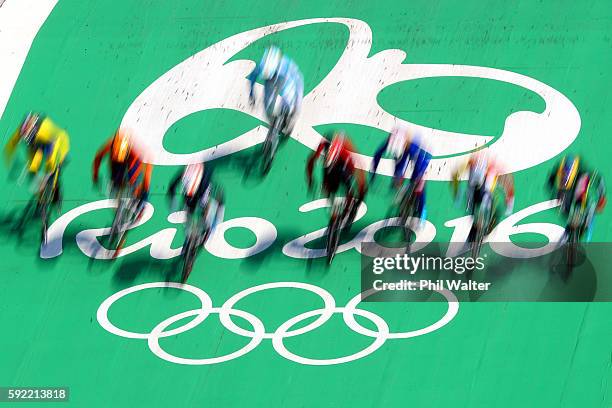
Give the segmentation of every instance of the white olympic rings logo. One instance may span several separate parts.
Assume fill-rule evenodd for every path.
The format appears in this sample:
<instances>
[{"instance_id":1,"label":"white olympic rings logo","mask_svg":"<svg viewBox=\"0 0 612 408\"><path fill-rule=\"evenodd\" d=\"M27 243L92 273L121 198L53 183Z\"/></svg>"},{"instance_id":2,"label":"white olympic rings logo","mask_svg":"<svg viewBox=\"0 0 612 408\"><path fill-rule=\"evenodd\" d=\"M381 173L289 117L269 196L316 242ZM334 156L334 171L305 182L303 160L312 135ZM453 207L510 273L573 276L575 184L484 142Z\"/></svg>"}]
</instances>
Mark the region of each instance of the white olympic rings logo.
<instances>
[{"instance_id":1,"label":"white olympic rings logo","mask_svg":"<svg viewBox=\"0 0 612 408\"><path fill-rule=\"evenodd\" d=\"M448 323L457 315L459 304L455 295L447 290L438 291L448 302L447 312L438 320L425 328L405 332L391 333L385 320L373 312L357 308L358 302L374 293L373 289L358 294L351 299L345 307L337 307L333 296L327 291L315 285L298 282L271 282L246 289L229 298L221 307L213 307L212 300L206 292L192 285L169 282L155 282L134 286L120 291L112 295L101 304L97 312L97 320L102 327L109 332L118 336L135 339L147 339L150 350L157 356L172 363L190 365L204 365L215 364L235 359L248 353L258 346L264 339L270 339L276 352L286 359L305 365L332 365L350 362L369 355L378 349L389 339L402 339L420 336L435 331ZM176 314L159 323L148 333L141 333L124 330L111 323L108 317L109 308L119 299L129 294L151 288L174 288L187 291L195 295L201 302L201 307ZM162 349L159 339L188 331L203 322L212 313L218 314L220 321L226 329L240 336L251 338L250 342L240 350L221 356L198 359L184 358L173 355ZM318 328L327 322L334 313L342 313L344 321L352 331L374 339L372 343L364 349L351 355L328 359L315 359L300 356L288 350L283 342L285 338L300 335ZM234 308L236 303L250 294L273 288L297 288L312 292L320 296L324 302L324 307L302 313L284 322L272 333L267 332L262 321L251 313ZM252 332L239 327L232 321L231 316L237 316L247 321L253 327ZM376 331L365 328L355 320L355 314L370 320L377 327ZM291 330L296 324L315 316L319 316L316 320L298 329ZM179 321L190 317L194 318L184 325L165 331L168 327Z\"/></svg>"}]
</instances>

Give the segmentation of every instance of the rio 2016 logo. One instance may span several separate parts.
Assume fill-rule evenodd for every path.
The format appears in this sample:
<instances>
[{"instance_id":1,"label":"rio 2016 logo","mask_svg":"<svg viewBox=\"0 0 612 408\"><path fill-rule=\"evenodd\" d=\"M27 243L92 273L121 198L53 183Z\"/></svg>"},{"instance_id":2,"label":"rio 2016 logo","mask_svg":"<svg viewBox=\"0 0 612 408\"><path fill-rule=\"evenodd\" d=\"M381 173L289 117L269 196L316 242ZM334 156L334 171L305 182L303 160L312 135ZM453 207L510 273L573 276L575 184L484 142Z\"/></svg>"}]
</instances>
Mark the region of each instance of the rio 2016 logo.
<instances>
[{"instance_id":1,"label":"rio 2016 logo","mask_svg":"<svg viewBox=\"0 0 612 408\"><path fill-rule=\"evenodd\" d=\"M297 27L315 24L341 24L349 29L349 38L343 53L329 74L304 97L302 111L292 135L294 139L311 149L315 150L323 137L314 130L314 126L337 123L351 123L389 131L397 123L403 123L419 130L430 143L434 156L452 156L432 159L427 176L429 180L449 180L451 171L465 159L465 155L479 148L487 149L507 165L506 172L514 172L535 166L555 156L567 148L577 136L581 123L579 113L568 98L548 85L529 77L509 71L479 66L440 64L403 64L406 52L395 49L386 50L370 56L372 33L367 23L351 18L317 18L280 23L236 34L210 46L175 66L156 80L139 95L128 109L122 121L123 125L134 130L136 135L150 151L150 161L157 165L179 165L209 160L231 154L257 145L265 139L266 128L259 126L229 141L189 154L177 154L167 151L163 145L164 134L175 123L194 112L219 108L237 110L266 122L264 111L249 106L246 77L255 64L251 61L239 60L227 63L232 57L255 41L271 34ZM544 112L517 111L507 117L502 135L492 143L493 137L489 135L471 135L420 126L398 119L381 108L376 99L378 94L390 84L430 77L475 77L510 83L534 92L544 100L546 106ZM358 167L370 170L371 157L355 154ZM383 160L378 170L379 174L392 175L393 165L390 160Z\"/></svg>"}]
</instances>

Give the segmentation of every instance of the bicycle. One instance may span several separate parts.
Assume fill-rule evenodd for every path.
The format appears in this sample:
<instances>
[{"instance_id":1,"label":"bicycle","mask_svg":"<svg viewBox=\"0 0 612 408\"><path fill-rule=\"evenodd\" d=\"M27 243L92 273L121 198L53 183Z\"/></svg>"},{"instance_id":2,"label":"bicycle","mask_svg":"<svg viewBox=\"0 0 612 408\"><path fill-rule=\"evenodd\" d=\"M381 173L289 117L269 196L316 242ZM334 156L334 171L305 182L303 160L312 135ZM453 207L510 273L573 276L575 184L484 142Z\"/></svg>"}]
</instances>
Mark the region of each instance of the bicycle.
<instances>
[{"instance_id":1,"label":"bicycle","mask_svg":"<svg viewBox=\"0 0 612 408\"><path fill-rule=\"evenodd\" d=\"M200 214L195 221L192 217L196 217L195 212L191 214L187 222L188 226L185 240L181 254L182 264L181 282L186 282L193 268L198 253L210 236L218 219L220 218L221 206L216 199L207 202L204 214Z\"/></svg>"}]
</instances>

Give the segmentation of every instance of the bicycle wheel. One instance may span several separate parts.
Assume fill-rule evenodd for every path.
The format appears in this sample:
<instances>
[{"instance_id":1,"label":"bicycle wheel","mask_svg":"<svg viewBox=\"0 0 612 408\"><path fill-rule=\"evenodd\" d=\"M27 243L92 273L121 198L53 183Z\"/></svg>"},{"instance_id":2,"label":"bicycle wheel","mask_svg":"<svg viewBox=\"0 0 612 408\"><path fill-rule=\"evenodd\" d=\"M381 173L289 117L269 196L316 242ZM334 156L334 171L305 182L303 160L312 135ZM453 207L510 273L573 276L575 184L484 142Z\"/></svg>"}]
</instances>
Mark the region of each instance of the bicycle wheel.
<instances>
[{"instance_id":1,"label":"bicycle wheel","mask_svg":"<svg viewBox=\"0 0 612 408\"><path fill-rule=\"evenodd\" d=\"M577 228L571 225L568 232L567 249L567 260L568 270L571 271L576 263L577 252L578 250L579 232Z\"/></svg>"},{"instance_id":2,"label":"bicycle wheel","mask_svg":"<svg viewBox=\"0 0 612 408\"><path fill-rule=\"evenodd\" d=\"M41 231L41 242L44 246L47 242L47 238L48 222L49 217L48 212L48 207L44 206L41 211L41 218L42 222Z\"/></svg>"},{"instance_id":3,"label":"bicycle wheel","mask_svg":"<svg viewBox=\"0 0 612 408\"><path fill-rule=\"evenodd\" d=\"M114 250L115 252L114 257L117 256L120 249L121 244L124 239L125 231L123 227L125 220L126 210L126 203L124 198L119 198L117 209L115 213L108 240L109 242L109 249Z\"/></svg>"},{"instance_id":4,"label":"bicycle wheel","mask_svg":"<svg viewBox=\"0 0 612 408\"><path fill-rule=\"evenodd\" d=\"M183 283L187 281L193 267L195 260L195 248L193 244L193 239L191 238L186 241L183 256L182 274L181 279Z\"/></svg>"},{"instance_id":5,"label":"bicycle wheel","mask_svg":"<svg viewBox=\"0 0 612 408\"><path fill-rule=\"evenodd\" d=\"M473 259L474 259L478 258L482 245L484 238L484 232L483 228L479 227L476 227L475 232L475 238L473 244L472 242L471 255Z\"/></svg>"},{"instance_id":6,"label":"bicycle wheel","mask_svg":"<svg viewBox=\"0 0 612 408\"><path fill-rule=\"evenodd\" d=\"M181 276L181 282L186 283L190 273L193 268L193 266L195 259L195 255L193 250L191 244L187 244L190 245L185 249L185 253L183 256L183 270Z\"/></svg>"},{"instance_id":7,"label":"bicycle wheel","mask_svg":"<svg viewBox=\"0 0 612 408\"><path fill-rule=\"evenodd\" d=\"M399 215L400 220L400 224L404 231L404 237L405 243L409 246L413 239L414 234L412 230L408 224L408 219L414 214L415 208L415 200L410 188L408 188L400 202Z\"/></svg>"},{"instance_id":8,"label":"bicycle wheel","mask_svg":"<svg viewBox=\"0 0 612 408\"><path fill-rule=\"evenodd\" d=\"M279 133L279 128L281 120L279 118L275 118L272 125L269 129L267 136L262 149L262 170L263 174L267 174L270 171L274 157L276 152L278 135Z\"/></svg>"},{"instance_id":9,"label":"bicycle wheel","mask_svg":"<svg viewBox=\"0 0 612 408\"><path fill-rule=\"evenodd\" d=\"M37 205L40 212L41 220L41 243L46 245L47 239L47 231L49 223L50 209L51 203L53 198L54 188L54 174L52 174L47 176L43 182L43 186L39 194L38 203Z\"/></svg>"},{"instance_id":10,"label":"bicycle wheel","mask_svg":"<svg viewBox=\"0 0 612 408\"><path fill-rule=\"evenodd\" d=\"M474 223L475 232L474 237L474 241L471 253L473 259L478 258L485 236L485 232L489 225L491 221L490 219L491 215L490 201L486 200L481 203L477 209L476 215L476 219Z\"/></svg>"},{"instance_id":11,"label":"bicycle wheel","mask_svg":"<svg viewBox=\"0 0 612 408\"><path fill-rule=\"evenodd\" d=\"M329 232L328 234L327 249L327 260L328 266L332 262L339 244L340 234L339 222L339 218L337 215L333 215L328 228Z\"/></svg>"}]
</instances>

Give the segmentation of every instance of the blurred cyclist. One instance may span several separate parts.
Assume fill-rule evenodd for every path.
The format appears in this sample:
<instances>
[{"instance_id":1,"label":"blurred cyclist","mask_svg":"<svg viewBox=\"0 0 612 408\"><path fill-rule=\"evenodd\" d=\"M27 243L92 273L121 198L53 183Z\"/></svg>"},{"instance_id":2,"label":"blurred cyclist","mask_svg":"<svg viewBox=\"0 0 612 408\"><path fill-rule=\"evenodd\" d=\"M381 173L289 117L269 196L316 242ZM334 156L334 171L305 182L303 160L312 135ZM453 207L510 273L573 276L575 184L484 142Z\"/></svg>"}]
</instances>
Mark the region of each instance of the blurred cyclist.
<instances>
[{"instance_id":1,"label":"blurred cyclist","mask_svg":"<svg viewBox=\"0 0 612 408\"><path fill-rule=\"evenodd\" d=\"M426 218L426 195L424 175L432 156L428 148L425 147L423 142L419 135L412 137L406 127L402 126L396 126L382 145L377 150L374 155L371 171L370 182L376 177L376 171L383 155L387 154L391 155L395 163L395 167L393 180L393 184L398 191L396 201L399 203L406 191L401 189L407 174L408 165L412 162L413 166L409 188L416 196L416 215L420 220L422 226Z\"/></svg>"},{"instance_id":2,"label":"blurred cyclist","mask_svg":"<svg viewBox=\"0 0 612 408\"><path fill-rule=\"evenodd\" d=\"M62 193L61 195L60 171L64 163L70 148L70 142L68 134L65 130L60 128L48 117L39 113L30 112L15 131L5 147L5 156L8 161L12 161L15 152L19 142L23 141L27 147L28 153L28 162L27 166L28 174L32 177L38 173L44 160L43 170L46 176L58 171L52 202L59 208L61 204Z\"/></svg>"},{"instance_id":3,"label":"blurred cyclist","mask_svg":"<svg viewBox=\"0 0 612 408\"><path fill-rule=\"evenodd\" d=\"M557 169L549 178L549 185L560 201L561 211L567 218L565 238L569 237L569 229L577 229L579 240L586 232L586 240L591 241L595 213L601 212L606 205L606 193L604 179L598 171L589 171L580 166L579 159L573 156L568 156L562 160Z\"/></svg>"},{"instance_id":4,"label":"blurred cyclist","mask_svg":"<svg viewBox=\"0 0 612 408\"><path fill-rule=\"evenodd\" d=\"M583 172L581 160L579 156L567 155L554 167L549 176L548 181L548 186L552 193L553 197L559 200L560 204L560 210L563 215L568 215L574 200L574 192L577 180L581 177Z\"/></svg>"},{"instance_id":5,"label":"blurred cyclist","mask_svg":"<svg viewBox=\"0 0 612 408\"><path fill-rule=\"evenodd\" d=\"M224 200L222 191L215 189L211 182L211 174L207 167L203 163L189 164L181 171L176 176L171 182L168 189L168 196L171 200L171 207L174 211L176 207L176 201L175 197L177 187L181 187L184 205L186 212L186 237L189 237L189 232L193 226L194 214L198 211L198 215L205 221L205 230L208 237L222 216L224 204Z\"/></svg>"},{"instance_id":6,"label":"blurred cyclist","mask_svg":"<svg viewBox=\"0 0 612 408\"><path fill-rule=\"evenodd\" d=\"M261 60L255 67L248 77L250 84L249 99L251 103L255 103L254 89L256 81L260 79L264 81L264 108L271 124L278 117L282 117L283 124L280 128L282 132L288 135L292 132L295 121L300 110L303 96L303 76L294 61L282 53L278 47L272 46L266 49Z\"/></svg>"},{"instance_id":7,"label":"blurred cyclist","mask_svg":"<svg viewBox=\"0 0 612 408\"><path fill-rule=\"evenodd\" d=\"M104 156L109 155L110 177L111 193L116 196L122 188L129 188L133 197L139 201L139 209L144 208L144 202L148 199L150 179L152 171L152 167L149 163L144 163L142 157L133 144L132 138L128 132L122 129L118 129L114 135L102 146L95 156L93 164L93 183L97 185L98 181L99 169Z\"/></svg>"},{"instance_id":8,"label":"blurred cyclist","mask_svg":"<svg viewBox=\"0 0 612 408\"><path fill-rule=\"evenodd\" d=\"M490 203L492 212L491 222L488 228L487 235L492 229L503 214L508 215L512 213L514 204L514 180L512 174L503 174L503 168L497 161L485 153L478 152L471 155L467 162L456 170L453 174L453 191L456 200L459 195L458 181L468 171L468 185L466 193L467 211L470 215L475 216L475 210L483 203ZM503 210L498 199L499 186L503 192L503 200L505 205Z\"/></svg>"},{"instance_id":9,"label":"blurred cyclist","mask_svg":"<svg viewBox=\"0 0 612 408\"><path fill-rule=\"evenodd\" d=\"M326 139L321 142L316 151L312 153L307 162L307 180L309 189L312 189L312 175L314 166L319 156L323 156L323 182L322 180L324 194L333 201L341 185L344 185L347 194L343 216L348 215L349 224L351 223L357 210L359 203L363 200L365 193L365 182L363 172L355 168L356 167L350 153L355 151L351 142L343 131L328 133L331 142ZM356 192L354 185L356 181L357 187ZM349 215L345 212L350 210Z\"/></svg>"},{"instance_id":10,"label":"blurred cyclist","mask_svg":"<svg viewBox=\"0 0 612 408\"><path fill-rule=\"evenodd\" d=\"M582 173L576 184L576 188L574 194L574 202L570 211L570 217L572 211L581 211L584 215L584 220L582 234L586 232L586 238L589 242L593 233L593 223L596 211L598 213L602 212L606 204L606 187L603 178L599 172L595 171Z\"/></svg>"}]
</instances>

